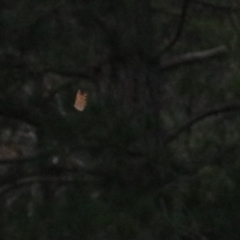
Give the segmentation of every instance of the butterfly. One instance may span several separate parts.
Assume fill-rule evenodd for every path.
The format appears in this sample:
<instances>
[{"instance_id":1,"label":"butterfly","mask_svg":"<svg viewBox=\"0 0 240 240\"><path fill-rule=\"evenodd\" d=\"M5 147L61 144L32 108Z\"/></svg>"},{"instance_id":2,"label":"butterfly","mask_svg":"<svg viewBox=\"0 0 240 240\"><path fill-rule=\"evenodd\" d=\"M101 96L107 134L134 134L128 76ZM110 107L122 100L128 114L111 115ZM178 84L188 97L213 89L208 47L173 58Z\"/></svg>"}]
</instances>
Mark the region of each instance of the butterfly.
<instances>
[{"instance_id":1,"label":"butterfly","mask_svg":"<svg viewBox=\"0 0 240 240\"><path fill-rule=\"evenodd\" d=\"M79 89L76 95L74 106L76 110L81 111L83 111L85 108L87 104L87 93L80 92L82 91L80 90Z\"/></svg>"}]
</instances>

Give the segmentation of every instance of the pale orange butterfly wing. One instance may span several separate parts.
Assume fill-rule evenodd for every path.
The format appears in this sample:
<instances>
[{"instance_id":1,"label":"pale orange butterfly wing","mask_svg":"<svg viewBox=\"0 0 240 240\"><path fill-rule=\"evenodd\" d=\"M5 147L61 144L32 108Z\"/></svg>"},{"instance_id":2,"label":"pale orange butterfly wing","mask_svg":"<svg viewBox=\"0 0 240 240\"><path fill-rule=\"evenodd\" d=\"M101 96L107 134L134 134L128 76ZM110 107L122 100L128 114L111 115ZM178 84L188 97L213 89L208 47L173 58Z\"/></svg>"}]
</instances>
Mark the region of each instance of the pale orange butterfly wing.
<instances>
[{"instance_id":1,"label":"pale orange butterfly wing","mask_svg":"<svg viewBox=\"0 0 240 240\"><path fill-rule=\"evenodd\" d=\"M74 106L76 110L81 111L83 111L85 108L87 104L87 94L82 92L80 91L82 90L78 90L77 94L76 95Z\"/></svg>"}]
</instances>

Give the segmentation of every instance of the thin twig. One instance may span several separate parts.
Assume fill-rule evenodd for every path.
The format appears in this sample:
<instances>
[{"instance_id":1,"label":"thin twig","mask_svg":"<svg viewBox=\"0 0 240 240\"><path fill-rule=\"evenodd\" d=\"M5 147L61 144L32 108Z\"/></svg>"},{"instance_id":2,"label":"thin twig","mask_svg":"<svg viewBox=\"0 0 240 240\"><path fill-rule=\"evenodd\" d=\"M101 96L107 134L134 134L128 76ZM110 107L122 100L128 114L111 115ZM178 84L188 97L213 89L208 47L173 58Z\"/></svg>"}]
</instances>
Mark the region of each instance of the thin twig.
<instances>
[{"instance_id":1,"label":"thin twig","mask_svg":"<svg viewBox=\"0 0 240 240\"><path fill-rule=\"evenodd\" d=\"M227 46L223 45L209 49L201 51L191 52L180 55L175 56L168 59L162 60L161 70L168 70L173 68L178 67L184 64L194 63L200 61L211 58L220 56L225 54L229 51L228 50Z\"/></svg>"},{"instance_id":2,"label":"thin twig","mask_svg":"<svg viewBox=\"0 0 240 240\"><path fill-rule=\"evenodd\" d=\"M240 103L235 103L237 104L233 104L225 106L224 106L214 109L208 111L195 117L184 124L167 137L165 141L165 144L167 144L178 138L181 134L185 132L190 128L200 122L206 119L207 118L223 113L235 111L240 111Z\"/></svg>"},{"instance_id":3,"label":"thin twig","mask_svg":"<svg viewBox=\"0 0 240 240\"><path fill-rule=\"evenodd\" d=\"M172 39L165 48L161 51L159 55L161 55L165 52L167 51L174 46L177 42L182 32L184 25L186 19L187 11L189 4L190 1L189 0L185 0L182 7L182 11L181 16L177 30L175 34Z\"/></svg>"}]
</instances>

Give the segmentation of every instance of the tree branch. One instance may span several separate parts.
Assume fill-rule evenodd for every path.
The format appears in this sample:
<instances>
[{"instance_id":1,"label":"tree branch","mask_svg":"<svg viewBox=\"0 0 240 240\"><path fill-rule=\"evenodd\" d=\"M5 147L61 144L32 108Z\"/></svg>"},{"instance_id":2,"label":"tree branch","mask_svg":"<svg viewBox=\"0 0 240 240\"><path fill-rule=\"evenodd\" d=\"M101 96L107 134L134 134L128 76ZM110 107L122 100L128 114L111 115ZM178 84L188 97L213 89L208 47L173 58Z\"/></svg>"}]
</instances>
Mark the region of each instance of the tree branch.
<instances>
[{"instance_id":1,"label":"tree branch","mask_svg":"<svg viewBox=\"0 0 240 240\"><path fill-rule=\"evenodd\" d=\"M209 117L223 113L235 111L240 111L240 103L235 103L237 104L233 104L224 106L214 109L208 111L200 115L195 117L180 127L167 137L165 141L163 142L166 144L168 144L173 141L183 133L190 129L193 126L201 121L202 121Z\"/></svg>"},{"instance_id":2,"label":"tree branch","mask_svg":"<svg viewBox=\"0 0 240 240\"><path fill-rule=\"evenodd\" d=\"M10 192L11 191L16 190L16 189L26 185L29 185L37 183L55 183L53 182L65 184L68 183L80 182L81 181L74 178L70 178L69 176L57 177L35 176L28 176L30 177L26 177L16 180L14 183L8 184L0 188L0 196L1 196Z\"/></svg>"},{"instance_id":3,"label":"tree branch","mask_svg":"<svg viewBox=\"0 0 240 240\"><path fill-rule=\"evenodd\" d=\"M205 7L211 8L215 10L223 11L228 12L236 12L240 11L240 8L239 7L225 6L216 5L212 3L196 0L192 0L193 3L201 5Z\"/></svg>"},{"instance_id":4,"label":"tree branch","mask_svg":"<svg viewBox=\"0 0 240 240\"><path fill-rule=\"evenodd\" d=\"M173 57L168 59L162 60L162 64L161 66L163 70L167 70L178 67L184 64L194 63L197 62L207 59L220 56L225 54L229 51L228 50L227 46L223 45L210 49L201 51L187 53Z\"/></svg>"},{"instance_id":5,"label":"tree branch","mask_svg":"<svg viewBox=\"0 0 240 240\"><path fill-rule=\"evenodd\" d=\"M190 1L188 0L184 0L182 8L182 11L178 27L176 32L172 39L168 44L160 53L161 56L164 52L166 52L167 51L174 46L177 42L180 36L183 29L183 28L185 21L187 13L187 11L189 4Z\"/></svg>"}]
</instances>

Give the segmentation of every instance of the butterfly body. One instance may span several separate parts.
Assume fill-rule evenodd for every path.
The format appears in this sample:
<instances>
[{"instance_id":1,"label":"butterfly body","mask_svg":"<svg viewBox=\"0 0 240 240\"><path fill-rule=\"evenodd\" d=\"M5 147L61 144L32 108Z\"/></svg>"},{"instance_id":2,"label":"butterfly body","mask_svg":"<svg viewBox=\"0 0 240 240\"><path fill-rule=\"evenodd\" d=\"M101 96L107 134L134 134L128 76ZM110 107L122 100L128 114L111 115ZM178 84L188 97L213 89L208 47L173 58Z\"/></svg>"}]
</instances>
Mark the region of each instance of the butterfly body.
<instances>
[{"instance_id":1,"label":"butterfly body","mask_svg":"<svg viewBox=\"0 0 240 240\"><path fill-rule=\"evenodd\" d=\"M80 90L79 89L76 95L74 106L76 110L81 111L83 111L85 108L87 104L87 93L80 92L82 91Z\"/></svg>"}]
</instances>

